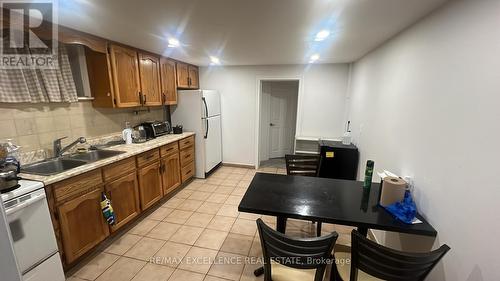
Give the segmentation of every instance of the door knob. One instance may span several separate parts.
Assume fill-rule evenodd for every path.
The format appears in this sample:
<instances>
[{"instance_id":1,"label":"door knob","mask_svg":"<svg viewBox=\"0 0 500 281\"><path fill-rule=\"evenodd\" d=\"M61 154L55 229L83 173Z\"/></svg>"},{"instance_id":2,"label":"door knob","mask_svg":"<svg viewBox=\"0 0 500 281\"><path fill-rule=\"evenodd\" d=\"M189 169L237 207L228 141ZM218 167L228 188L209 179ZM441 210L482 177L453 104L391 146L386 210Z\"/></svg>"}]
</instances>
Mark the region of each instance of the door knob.
<instances>
[{"instance_id":1,"label":"door knob","mask_svg":"<svg viewBox=\"0 0 500 281\"><path fill-rule=\"evenodd\" d=\"M275 126L276 125L272 123L268 124L271 126Z\"/></svg>"}]
</instances>

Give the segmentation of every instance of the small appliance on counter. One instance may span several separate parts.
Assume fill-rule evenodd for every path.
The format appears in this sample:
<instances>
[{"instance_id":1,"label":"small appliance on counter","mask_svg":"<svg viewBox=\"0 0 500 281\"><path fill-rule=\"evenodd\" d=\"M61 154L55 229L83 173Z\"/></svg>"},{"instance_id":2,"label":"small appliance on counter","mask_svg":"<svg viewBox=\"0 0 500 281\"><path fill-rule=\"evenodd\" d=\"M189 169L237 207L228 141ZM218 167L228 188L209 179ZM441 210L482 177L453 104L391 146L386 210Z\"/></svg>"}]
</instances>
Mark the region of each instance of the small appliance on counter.
<instances>
[{"instance_id":1,"label":"small appliance on counter","mask_svg":"<svg viewBox=\"0 0 500 281\"><path fill-rule=\"evenodd\" d=\"M358 167L359 155L357 147L352 144L348 145L345 145L340 141L319 140L319 147L321 160L319 177L329 178L351 180L356 180Z\"/></svg>"},{"instance_id":2,"label":"small appliance on counter","mask_svg":"<svg viewBox=\"0 0 500 281\"><path fill-rule=\"evenodd\" d=\"M143 125L139 125L135 127L132 133L133 144L134 143L142 143L147 141L147 134L146 130Z\"/></svg>"},{"instance_id":3,"label":"small appliance on counter","mask_svg":"<svg viewBox=\"0 0 500 281\"><path fill-rule=\"evenodd\" d=\"M8 140L6 143L0 144L0 192L3 193L11 191L19 187L18 181L19 179L17 175L20 173L20 162L16 159L17 151L20 148Z\"/></svg>"},{"instance_id":4,"label":"small appliance on counter","mask_svg":"<svg viewBox=\"0 0 500 281\"><path fill-rule=\"evenodd\" d=\"M181 125L177 125L173 127L173 133L176 134L182 134L183 132L183 126Z\"/></svg>"},{"instance_id":5,"label":"small appliance on counter","mask_svg":"<svg viewBox=\"0 0 500 281\"><path fill-rule=\"evenodd\" d=\"M148 140L151 139L164 135L168 134L170 129L169 126L170 125L168 122L156 121L148 121L141 124L144 128L146 132L146 137Z\"/></svg>"}]
</instances>

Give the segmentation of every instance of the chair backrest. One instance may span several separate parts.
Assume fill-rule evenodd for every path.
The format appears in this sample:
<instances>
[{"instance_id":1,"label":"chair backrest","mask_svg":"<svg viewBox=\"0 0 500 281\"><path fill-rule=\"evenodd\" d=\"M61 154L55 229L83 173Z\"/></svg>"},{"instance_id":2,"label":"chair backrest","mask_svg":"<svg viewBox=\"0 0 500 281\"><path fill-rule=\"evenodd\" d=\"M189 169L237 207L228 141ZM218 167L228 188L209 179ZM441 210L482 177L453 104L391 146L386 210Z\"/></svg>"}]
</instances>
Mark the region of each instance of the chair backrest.
<instances>
[{"instance_id":1,"label":"chair backrest","mask_svg":"<svg viewBox=\"0 0 500 281\"><path fill-rule=\"evenodd\" d=\"M314 281L319 281L323 279L324 273L329 260L331 265L331 253L339 234L335 232L325 236L314 238L292 239L281 233L272 229L264 223L261 219L257 219L257 224L260 237L263 255L265 263L264 268L265 280L271 280L271 260L286 266L299 269L316 269L315 277Z\"/></svg>"},{"instance_id":2,"label":"chair backrest","mask_svg":"<svg viewBox=\"0 0 500 281\"><path fill-rule=\"evenodd\" d=\"M357 274L359 269L375 277L386 280L411 281L417 281L424 280L430 272L439 261L450 249L446 244L441 246L440 248L431 252L423 253L411 253L393 250L378 244L368 239L357 231L353 230L351 234L351 272L350 281L357 281Z\"/></svg>"},{"instance_id":3,"label":"chair backrest","mask_svg":"<svg viewBox=\"0 0 500 281\"><path fill-rule=\"evenodd\" d=\"M320 161L320 155L285 155L287 175L293 175L308 176L317 177L319 173Z\"/></svg>"}]
</instances>

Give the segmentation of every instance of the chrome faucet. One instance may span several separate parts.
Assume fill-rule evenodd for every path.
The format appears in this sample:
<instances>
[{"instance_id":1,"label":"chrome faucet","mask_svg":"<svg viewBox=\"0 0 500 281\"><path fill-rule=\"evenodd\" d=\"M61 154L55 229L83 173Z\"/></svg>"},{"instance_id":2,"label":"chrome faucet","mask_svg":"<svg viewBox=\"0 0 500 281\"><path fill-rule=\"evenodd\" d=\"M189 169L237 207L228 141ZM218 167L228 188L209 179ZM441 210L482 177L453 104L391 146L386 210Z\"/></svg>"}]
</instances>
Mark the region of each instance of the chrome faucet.
<instances>
[{"instance_id":1,"label":"chrome faucet","mask_svg":"<svg viewBox=\"0 0 500 281\"><path fill-rule=\"evenodd\" d=\"M74 146L79 143L84 143L86 142L86 138L82 137L80 137L76 140L70 144L63 148L62 149L61 140L68 138L67 137L64 137L54 140L53 145L54 158L55 156L56 158L62 156L62 154Z\"/></svg>"}]
</instances>

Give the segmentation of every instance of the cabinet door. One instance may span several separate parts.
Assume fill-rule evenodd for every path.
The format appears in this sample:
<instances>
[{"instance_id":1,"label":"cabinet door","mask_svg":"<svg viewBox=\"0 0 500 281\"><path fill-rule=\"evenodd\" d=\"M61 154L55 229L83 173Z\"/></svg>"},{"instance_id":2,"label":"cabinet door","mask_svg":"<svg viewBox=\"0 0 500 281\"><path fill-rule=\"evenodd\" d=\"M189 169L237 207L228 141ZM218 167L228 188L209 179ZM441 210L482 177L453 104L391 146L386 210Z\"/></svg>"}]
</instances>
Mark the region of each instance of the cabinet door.
<instances>
[{"instance_id":1,"label":"cabinet door","mask_svg":"<svg viewBox=\"0 0 500 281\"><path fill-rule=\"evenodd\" d=\"M85 48L85 55L91 93L94 99L92 102L94 107L106 107L110 108L114 107L114 96L112 86L112 73L111 71L109 53L104 53L96 52L88 48Z\"/></svg>"},{"instance_id":2,"label":"cabinet door","mask_svg":"<svg viewBox=\"0 0 500 281\"><path fill-rule=\"evenodd\" d=\"M177 80L177 87L182 88L189 88L189 78L188 65L184 63L177 62L176 64Z\"/></svg>"},{"instance_id":3,"label":"cabinet door","mask_svg":"<svg viewBox=\"0 0 500 281\"><path fill-rule=\"evenodd\" d=\"M199 87L199 73L198 68L199 67L190 65L189 67L188 65L189 79L189 87L193 89L198 89Z\"/></svg>"},{"instance_id":4,"label":"cabinet door","mask_svg":"<svg viewBox=\"0 0 500 281\"><path fill-rule=\"evenodd\" d=\"M107 224L104 219L100 205L102 188L90 192L67 202L59 206L58 209L64 249L64 253L66 257L66 261L69 265L71 263L95 246L109 235L109 229Z\"/></svg>"},{"instance_id":5,"label":"cabinet door","mask_svg":"<svg viewBox=\"0 0 500 281\"><path fill-rule=\"evenodd\" d=\"M114 87L115 101L117 107L129 107L140 106L141 102L139 97L140 87L137 52L133 50L115 45L111 45L110 50Z\"/></svg>"},{"instance_id":6,"label":"cabinet door","mask_svg":"<svg viewBox=\"0 0 500 281\"><path fill-rule=\"evenodd\" d=\"M139 188L141 207L143 211L148 208L162 198L163 195L162 190L160 171L160 162L158 161L156 162L144 167L139 170Z\"/></svg>"},{"instance_id":7,"label":"cabinet door","mask_svg":"<svg viewBox=\"0 0 500 281\"><path fill-rule=\"evenodd\" d=\"M174 190L181 184L180 162L179 153L175 153L162 159L162 177L163 189L164 195L166 195Z\"/></svg>"},{"instance_id":8,"label":"cabinet door","mask_svg":"<svg viewBox=\"0 0 500 281\"><path fill-rule=\"evenodd\" d=\"M113 232L117 230L137 216L140 212L138 187L137 176L135 172L133 172L109 183L104 186L109 199L112 201L112 205L116 218L116 224L110 227Z\"/></svg>"},{"instance_id":9,"label":"cabinet door","mask_svg":"<svg viewBox=\"0 0 500 281\"><path fill-rule=\"evenodd\" d=\"M176 71L175 62L169 59L161 58L160 61L161 78L161 82L162 93L164 96L164 103L168 105L173 105L177 104L177 92L176 75Z\"/></svg>"},{"instance_id":10,"label":"cabinet door","mask_svg":"<svg viewBox=\"0 0 500 281\"><path fill-rule=\"evenodd\" d=\"M139 56L139 71L140 75L141 91L143 98L144 105L151 106L158 106L162 104L162 100L160 92L160 63L158 57L140 53Z\"/></svg>"}]
</instances>

